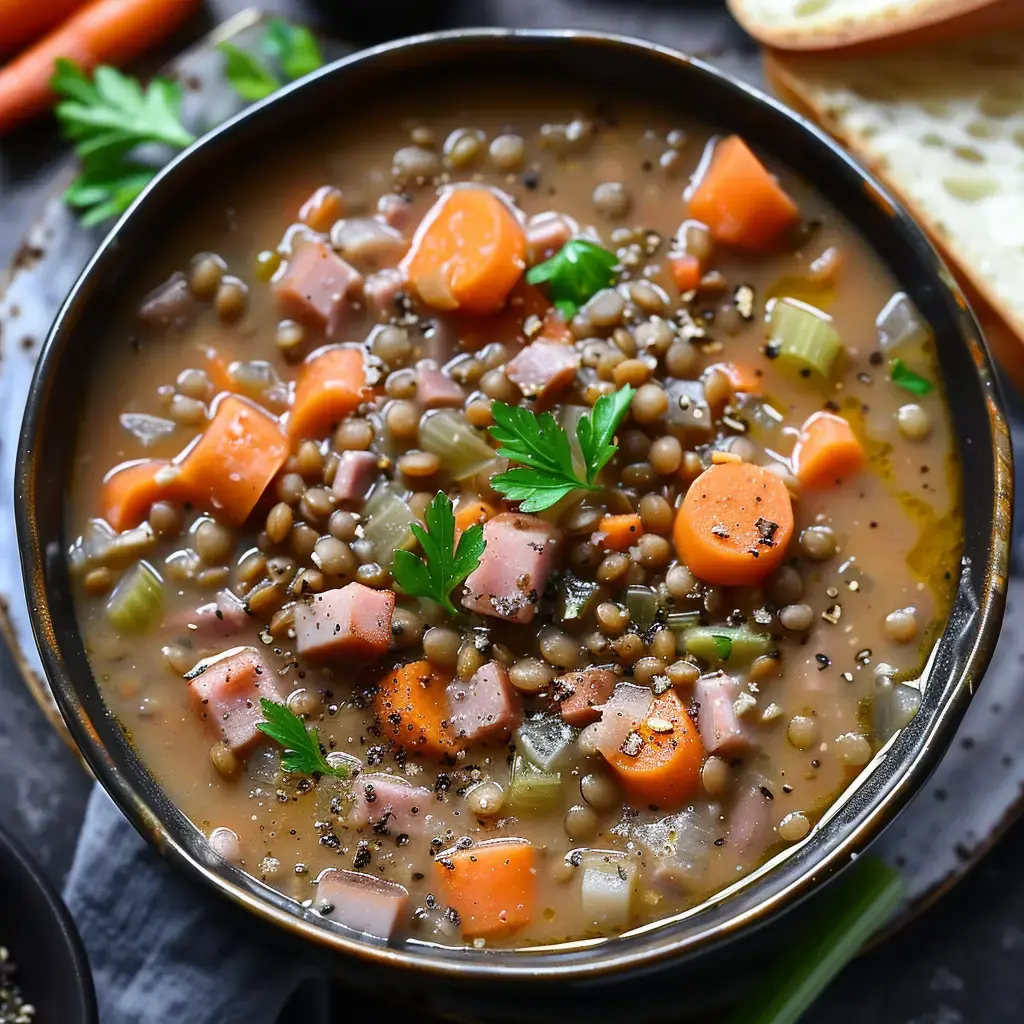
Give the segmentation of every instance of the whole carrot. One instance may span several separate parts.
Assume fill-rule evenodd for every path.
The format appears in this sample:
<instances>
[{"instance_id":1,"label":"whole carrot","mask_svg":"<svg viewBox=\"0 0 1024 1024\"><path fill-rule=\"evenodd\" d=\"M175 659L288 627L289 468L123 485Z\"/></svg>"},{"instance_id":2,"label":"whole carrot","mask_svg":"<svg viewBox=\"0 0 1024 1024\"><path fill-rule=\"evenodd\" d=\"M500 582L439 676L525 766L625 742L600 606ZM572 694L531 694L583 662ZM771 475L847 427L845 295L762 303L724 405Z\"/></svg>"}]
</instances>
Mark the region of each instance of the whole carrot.
<instances>
[{"instance_id":1,"label":"whole carrot","mask_svg":"<svg viewBox=\"0 0 1024 1024\"><path fill-rule=\"evenodd\" d=\"M68 17L74 9L83 6L85 0L6 0L0 0L0 57L17 52L20 48L34 41Z\"/></svg>"},{"instance_id":2,"label":"whole carrot","mask_svg":"<svg viewBox=\"0 0 1024 1024\"><path fill-rule=\"evenodd\" d=\"M93 0L32 47L0 70L0 134L48 108L54 99L49 85L57 58L66 58L89 70L101 63L117 65L130 61L169 35L199 6L200 0Z\"/></svg>"}]
</instances>

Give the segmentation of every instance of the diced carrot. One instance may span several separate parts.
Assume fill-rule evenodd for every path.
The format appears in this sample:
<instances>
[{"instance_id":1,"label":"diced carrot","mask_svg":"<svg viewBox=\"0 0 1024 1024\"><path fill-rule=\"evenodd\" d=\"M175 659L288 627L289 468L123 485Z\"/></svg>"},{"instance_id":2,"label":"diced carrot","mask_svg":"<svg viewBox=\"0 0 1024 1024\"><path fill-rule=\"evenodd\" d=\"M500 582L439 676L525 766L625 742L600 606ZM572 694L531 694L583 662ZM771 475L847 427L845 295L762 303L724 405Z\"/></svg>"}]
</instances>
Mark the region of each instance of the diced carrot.
<instances>
[{"instance_id":1,"label":"diced carrot","mask_svg":"<svg viewBox=\"0 0 1024 1024\"><path fill-rule=\"evenodd\" d=\"M204 432L177 460L180 469L175 487L201 508L212 508L219 516L236 525L244 522L288 456L289 446L277 420L258 406L234 395L223 395L216 404L214 417Z\"/></svg>"},{"instance_id":2,"label":"diced carrot","mask_svg":"<svg viewBox=\"0 0 1024 1024\"><path fill-rule=\"evenodd\" d=\"M103 480L102 505L104 518L114 530L120 532L135 527L147 517L153 502L171 496L168 484L160 482L157 474L168 467L168 461L151 459L123 464L110 471Z\"/></svg>"},{"instance_id":3,"label":"diced carrot","mask_svg":"<svg viewBox=\"0 0 1024 1024\"><path fill-rule=\"evenodd\" d=\"M506 934L529 923L533 919L537 900L537 873L534 847L525 839L501 839L479 843L467 849L444 854L435 860L435 877L444 901L459 913L463 935L469 938Z\"/></svg>"},{"instance_id":4,"label":"diced carrot","mask_svg":"<svg viewBox=\"0 0 1024 1024\"><path fill-rule=\"evenodd\" d=\"M451 679L443 677L428 661L419 661L398 668L380 680L375 700L376 710L382 729L389 734L397 745L413 753L436 759L443 759L454 755L457 748L448 725L449 710L446 688Z\"/></svg>"},{"instance_id":5,"label":"diced carrot","mask_svg":"<svg viewBox=\"0 0 1024 1024\"><path fill-rule=\"evenodd\" d=\"M293 439L308 437L317 438L357 409L361 402L365 401L373 394L368 385L363 353L360 349L344 347L328 347L316 351L302 364L296 385L294 401L288 419L288 434Z\"/></svg>"},{"instance_id":6,"label":"diced carrot","mask_svg":"<svg viewBox=\"0 0 1024 1024\"><path fill-rule=\"evenodd\" d=\"M233 392L237 390L236 382L230 372L229 363L212 347L205 347L203 351L206 365L206 372L214 387L214 395L223 392Z\"/></svg>"},{"instance_id":7,"label":"diced carrot","mask_svg":"<svg viewBox=\"0 0 1024 1024\"><path fill-rule=\"evenodd\" d=\"M674 528L674 541L678 555L696 576L705 582L728 586L756 585L782 564L793 533L794 519L790 494L780 477L759 466L739 461L712 465L691 484L677 513Z\"/></svg>"},{"instance_id":8,"label":"diced carrot","mask_svg":"<svg viewBox=\"0 0 1024 1024\"><path fill-rule=\"evenodd\" d=\"M595 535L597 544L606 550L622 552L628 550L644 533L641 517L637 514L618 514L614 515L605 515L600 521L598 530Z\"/></svg>"},{"instance_id":9,"label":"diced carrot","mask_svg":"<svg viewBox=\"0 0 1024 1024\"><path fill-rule=\"evenodd\" d=\"M466 501L460 500L459 505L455 513L455 525L456 535L459 535L471 526L479 523L483 523L494 517L498 512L489 504L480 499L473 499Z\"/></svg>"},{"instance_id":10,"label":"diced carrot","mask_svg":"<svg viewBox=\"0 0 1024 1024\"><path fill-rule=\"evenodd\" d=\"M438 199L417 230L410 250L401 265L406 277L422 300L434 308L484 314L493 312L501 307L525 268L526 242L522 227L505 203L489 189L477 186L465 186L452 189Z\"/></svg>"},{"instance_id":11,"label":"diced carrot","mask_svg":"<svg viewBox=\"0 0 1024 1024\"><path fill-rule=\"evenodd\" d=\"M320 187L304 202L299 211L299 220L316 231L324 233L328 232L334 223L345 215L346 205L343 195L339 189L326 185Z\"/></svg>"},{"instance_id":12,"label":"diced carrot","mask_svg":"<svg viewBox=\"0 0 1024 1024\"><path fill-rule=\"evenodd\" d=\"M707 373L717 370L725 374L731 384L733 391L739 393L760 394L762 389L762 376L755 368L743 363L728 361L714 364L708 368Z\"/></svg>"},{"instance_id":13,"label":"diced carrot","mask_svg":"<svg viewBox=\"0 0 1024 1024\"><path fill-rule=\"evenodd\" d=\"M654 700L648 718L636 728L640 741L635 754L621 749L606 759L629 796L644 804L653 804L662 809L678 807L687 801L698 787L705 751L697 728L677 695L671 690Z\"/></svg>"},{"instance_id":14,"label":"diced carrot","mask_svg":"<svg viewBox=\"0 0 1024 1024\"><path fill-rule=\"evenodd\" d=\"M839 484L860 472L864 467L866 460L864 449L847 421L841 417L827 412L816 412L803 425L792 455L795 472L803 485L812 489L820 489Z\"/></svg>"},{"instance_id":15,"label":"diced carrot","mask_svg":"<svg viewBox=\"0 0 1024 1024\"><path fill-rule=\"evenodd\" d=\"M84 0L47 0L41 4L38 0L0 0L0 57L15 52L21 47L33 41L68 17L75 8L83 6Z\"/></svg>"},{"instance_id":16,"label":"diced carrot","mask_svg":"<svg viewBox=\"0 0 1024 1024\"><path fill-rule=\"evenodd\" d=\"M685 293L696 289L700 284L702 273L700 262L695 255L684 253L669 258L668 262L673 281L680 293Z\"/></svg>"},{"instance_id":17,"label":"diced carrot","mask_svg":"<svg viewBox=\"0 0 1024 1024\"><path fill-rule=\"evenodd\" d=\"M782 235L799 221L799 211L795 204L739 136L730 136L717 143L710 165L691 196L689 206L691 215L706 224L717 241L745 249L760 250L772 247Z\"/></svg>"},{"instance_id":18,"label":"diced carrot","mask_svg":"<svg viewBox=\"0 0 1024 1024\"><path fill-rule=\"evenodd\" d=\"M46 110L55 98L50 86L58 58L73 60L87 72L102 63L123 66L172 33L199 5L199 0L92 0L28 49L0 69L0 134L13 126ZM49 0L44 0L35 7L46 12L52 5Z\"/></svg>"}]
</instances>

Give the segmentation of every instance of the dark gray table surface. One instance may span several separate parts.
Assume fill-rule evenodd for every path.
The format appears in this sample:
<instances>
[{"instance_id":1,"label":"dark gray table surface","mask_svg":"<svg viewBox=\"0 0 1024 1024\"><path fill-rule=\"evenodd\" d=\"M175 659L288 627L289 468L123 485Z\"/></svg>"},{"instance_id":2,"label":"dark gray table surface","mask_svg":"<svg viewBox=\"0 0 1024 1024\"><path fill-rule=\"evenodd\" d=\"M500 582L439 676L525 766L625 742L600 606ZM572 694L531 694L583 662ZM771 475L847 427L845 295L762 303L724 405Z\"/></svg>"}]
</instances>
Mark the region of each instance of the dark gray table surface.
<instances>
[{"instance_id":1,"label":"dark gray table surface","mask_svg":"<svg viewBox=\"0 0 1024 1024\"><path fill-rule=\"evenodd\" d=\"M959 886L893 939L854 963L805 1017L805 1024L1015 1024L1024 1021L1024 973L1019 966L1024 950L1024 873L1018 864L1024 844L1024 822L1018 822ZM263 0L262 7L314 23L341 38L364 44L435 28L481 25L507 25L605 28L647 37L680 48L721 55L725 64L737 53L754 54L754 45L731 20L720 0L377 0L371 4L341 3L329 0ZM7 649L0 644L0 821L23 837L53 877L61 880L69 865L89 783L77 763L45 721L26 690ZM0 266L6 266L66 150L45 120L0 141ZM207 0L204 15L192 22L175 43L179 45L198 37L208 26L247 6L246 0ZM11 340L0 338L0 356ZM2 437L0 444L13 444L17 439Z\"/></svg>"}]
</instances>

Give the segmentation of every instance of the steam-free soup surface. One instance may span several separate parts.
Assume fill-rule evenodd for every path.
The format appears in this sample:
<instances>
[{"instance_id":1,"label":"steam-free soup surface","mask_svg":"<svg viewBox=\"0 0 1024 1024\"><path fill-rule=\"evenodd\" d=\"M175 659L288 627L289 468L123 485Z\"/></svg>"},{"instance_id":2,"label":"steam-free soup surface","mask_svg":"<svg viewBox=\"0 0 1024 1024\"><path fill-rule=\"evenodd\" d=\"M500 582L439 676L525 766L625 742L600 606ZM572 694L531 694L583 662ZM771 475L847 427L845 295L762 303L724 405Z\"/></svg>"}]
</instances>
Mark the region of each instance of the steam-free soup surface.
<instances>
[{"instance_id":1,"label":"steam-free soup surface","mask_svg":"<svg viewBox=\"0 0 1024 1024\"><path fill-rule=\"evenodd\" d=\"M402 98L223 172L170 234L155 240L96 347L69 495L79 619L100 690L153 775L220 853L326 919L383 940L532 946L616 933L690 909L805 837L917 704L914 681L946 615L960 545L955 455L927 330L893 279L848 224L810 189L718 128L590 97L523 99L520 89L467 107L465 93ZM542 428L541 447L571 442L570 483L547 501L528 456L502 458L490 429L515 411ZM445 522L468 542L447 587L410 573L408 552L436 568L453 552ZM613 419L606 466L580 448L576 424ZM428 552L408 526L431 523Z\"/></svg>"}]
</instances>

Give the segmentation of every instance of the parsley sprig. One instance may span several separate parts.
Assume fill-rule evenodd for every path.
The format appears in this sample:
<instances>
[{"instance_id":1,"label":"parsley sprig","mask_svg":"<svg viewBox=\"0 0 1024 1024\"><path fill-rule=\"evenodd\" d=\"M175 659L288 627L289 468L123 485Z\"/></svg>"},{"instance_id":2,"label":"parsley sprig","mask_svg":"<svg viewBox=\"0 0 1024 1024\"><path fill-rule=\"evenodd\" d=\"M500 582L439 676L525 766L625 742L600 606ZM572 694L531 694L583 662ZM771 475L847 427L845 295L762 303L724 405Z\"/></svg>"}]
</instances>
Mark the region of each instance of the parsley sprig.
<instances>
[{"instance_id":1,"label":"parsley sprig","mask_svg":"<svg viewBox=\"0 0 1024 1024\"><path fill-rule=\"evenodd\" d=\"M493 478L492 486L510 500L519 502L523 512L537 512L549 508L574 490L599 490L595 479L617 450L613 438L635 395L635 389L628 385L613 393L599 398L590 414L582 416L577 425L577 437L584 463L584 477L580 477L573 462L569 436L548 411L538 415L528 409L495 402L491 408L495 422L489 432L501 445L496 454L520 465Z\"/></svg>"},{"instance_id":2,"label":"parsley sprig","mask_svg":"<svg viewBox=\"0 0 1024 1024\"><path fill-rule=\"evenodd\" d=\"M468 527L462 534L456 547L455 540L455 517L451 500L442 492L438 492L425 513L426 531L418 524L412 524L411 528L425 554L423 559L406 550L396 550L393 565L394 579L409 596L426 598L439 604L453 617L459 615L450 598L453 589L464 581L478 565L486 545L481 524Z\"/></svg>"},{"instance_id":3,"label":"parsley sprig","mask_svg":"<svg viewBox=\"0 0 1024 1024\"><path fill-rule=\"evenodd\" d=\"M306 726L303 720L284 705L262 697L260 702L264 720L257 724L257 728L284 748L281 765L285 772L309 775L329 775L341 779L348 778L348 770L342 765L332 765L323 754L316 728Z\"/></svg>"},{"instance_id":4,"label":"parsley sprig","mask_svg":"<svg viewBox=\"0 0 1024 1024\"><path fill-rule=\"evenodd\" d=\"M891 379L897 386L921 398L935 389L931 381L910 369L899 357L892 361L891 368Z\"/></svg>"},{"instance_id":5,"label":"parsley sprig","mask_svg":"<svg viewBox=\"0 0 1024 1024\"><path fill-rule=\"evenodd\" d=\"M261 45L264 53L274 59L287 80L293 81L320 67L324 62L319 45L314 35L305 27L293 25L279 18L271 18ZM225 75L229 83L242 98L251 101L266 98L284 84L278 74L256 55L229 42L221 42L218 47L226 58Z\"/></svg>"},{"instance_id":6,"label":"parsley sprig","mask_svg":"<svg viewBox=\"0 0 1024 1024\"><path fill-rule=\"evenodd\" d=\"M567 320L583 305L598 292L614 283L618 259L615 254L584 238L573 238L566 242L560 251L548 260L530 269L526 276L527 282L534 285L545 284L547 293L557 308Z\"/></svg>"}]
</instances>

